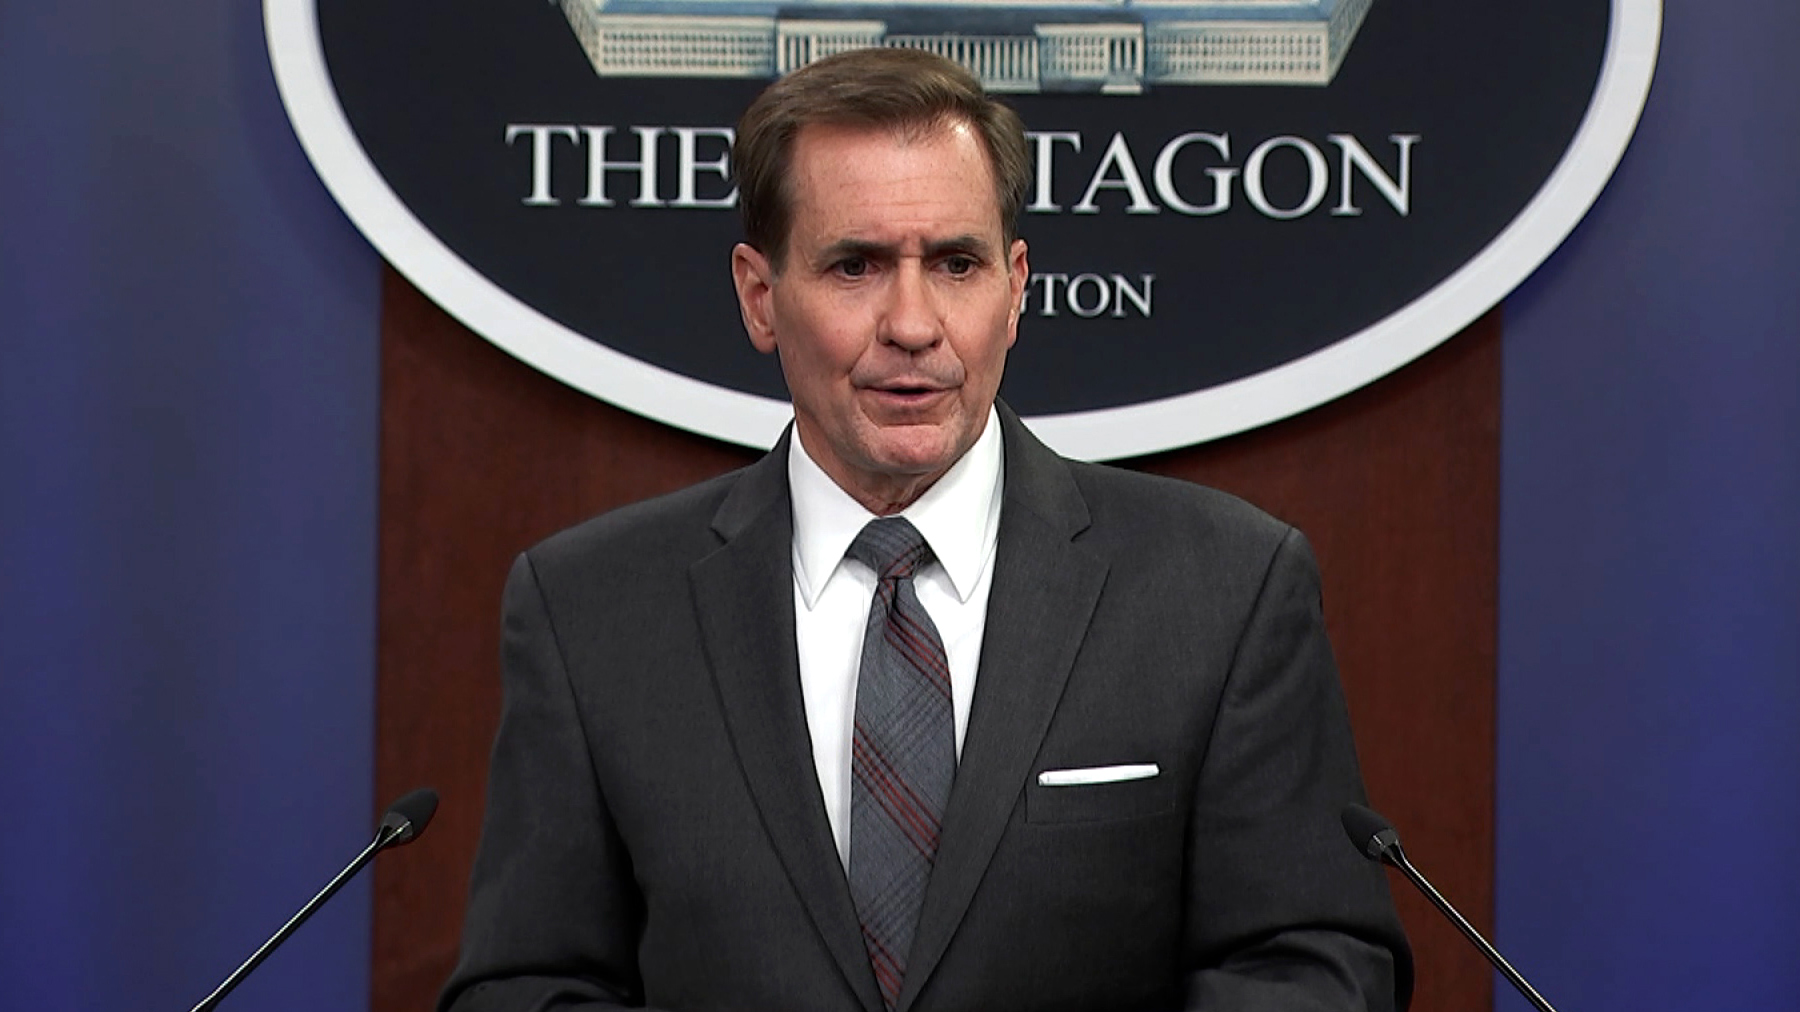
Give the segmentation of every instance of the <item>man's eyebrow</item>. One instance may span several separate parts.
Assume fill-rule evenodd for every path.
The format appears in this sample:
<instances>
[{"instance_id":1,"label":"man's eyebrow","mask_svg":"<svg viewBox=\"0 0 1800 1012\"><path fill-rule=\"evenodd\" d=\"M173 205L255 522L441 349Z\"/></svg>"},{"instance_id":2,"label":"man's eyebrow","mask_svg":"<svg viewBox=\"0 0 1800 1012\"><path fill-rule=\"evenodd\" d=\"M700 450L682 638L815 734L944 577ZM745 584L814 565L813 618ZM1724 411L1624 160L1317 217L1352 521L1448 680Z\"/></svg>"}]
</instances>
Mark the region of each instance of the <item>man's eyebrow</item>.
<instances>
[{"instance_id":1,"label":"man's eyebrow","mask_svg":"<svg viewBox=\"0 0 1800 1012\"><path fill-rule=\"evenodd\" d=\"M867 259L888 259L898 255L898 247L892 244L880 243L868 240L846 238L837 241L822 249L817 256L818 263L832 263L847 257L855 257Z\"/></svg>"},{"instance_id":2,"label":"man's eyebrow","mask_svg":"<svg viewBox=\"0 0 1800 1012\"><path fill-rule=\"evenodd\" d=\"M900 245L850 238L844 238L831 244L820 251L816 260L823 264L850 257L878 260L896 259L902 255ZM923 256L929 260L947 255L961 253L985 260L993 259L993 246L989 241L976 234L964 234L944 239L925 242Z\"/></svg>"},{"instance_id":3,"label":"man's eyebrow","mask_svg":"<svg viewBox=\"0 0 1800 1012\"><path fill-rule=\"evenodd\" d=\"M965 234L959 236L927 243L925 253L927 257L934 258L948 254L963 253L985 260L993 260L994 250L992 244L982 237L974 234Z\"/></svg>"}]
</instances>

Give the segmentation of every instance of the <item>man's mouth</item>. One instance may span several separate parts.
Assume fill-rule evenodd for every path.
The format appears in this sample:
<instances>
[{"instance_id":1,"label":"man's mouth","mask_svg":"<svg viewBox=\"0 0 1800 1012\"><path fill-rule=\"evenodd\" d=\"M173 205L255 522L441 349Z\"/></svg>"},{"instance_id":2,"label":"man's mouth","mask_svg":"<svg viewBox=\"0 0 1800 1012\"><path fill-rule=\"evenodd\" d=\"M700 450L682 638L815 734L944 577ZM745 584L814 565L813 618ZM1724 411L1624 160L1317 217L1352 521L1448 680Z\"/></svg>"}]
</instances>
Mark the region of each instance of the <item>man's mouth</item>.
<instances>
[{"instance_id":1,"label":"man's mouth","mask_svg":"<svg viewBox=\"0 0 1800 1012\"><path fill-rule=\"evenodd\" d=\"M949 388L939 385L921 382L904 382L884 383L865 388L888 411L912 412L929 410L945 396Z\"/></svg>"},{"instance_id":2,"label":"man's mouth","mask_svg":"<svg viewBox=\"0 0 1800 1012\"><path fill-rule=\"evenodd\" d=\"M946 385L919 378L903 378L869 385L869 389L882 394L912 397L927 396L947 389Z\"/></svg>"}]
</instances>

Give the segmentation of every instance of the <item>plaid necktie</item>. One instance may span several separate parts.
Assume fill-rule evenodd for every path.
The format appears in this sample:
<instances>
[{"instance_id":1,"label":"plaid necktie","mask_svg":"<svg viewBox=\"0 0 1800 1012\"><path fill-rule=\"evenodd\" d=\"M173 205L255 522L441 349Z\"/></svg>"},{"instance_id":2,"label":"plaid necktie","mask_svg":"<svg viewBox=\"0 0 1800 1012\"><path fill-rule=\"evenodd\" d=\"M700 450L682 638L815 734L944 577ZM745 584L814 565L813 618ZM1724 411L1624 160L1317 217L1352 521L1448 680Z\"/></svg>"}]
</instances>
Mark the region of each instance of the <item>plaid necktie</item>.
<instances>
[{"instance_id":1,"label":"plaid necktie","mask_svg":"<svg viewBox=\"0 0 1800 1012\"><path fill-rule=\"evenodd\" d=\"M856 695L852 766L853 775L849 881L866 948L887 1008L894 1008L903 981L908 953L939 841L940 828L955 770L954 727L948 662L942 640L916 596L912 574L932 558L930 548L910 522L897 516L870 521L848 551L849 556L870 566L879 576L865 634Z\"/></svg>"}]
</instances>

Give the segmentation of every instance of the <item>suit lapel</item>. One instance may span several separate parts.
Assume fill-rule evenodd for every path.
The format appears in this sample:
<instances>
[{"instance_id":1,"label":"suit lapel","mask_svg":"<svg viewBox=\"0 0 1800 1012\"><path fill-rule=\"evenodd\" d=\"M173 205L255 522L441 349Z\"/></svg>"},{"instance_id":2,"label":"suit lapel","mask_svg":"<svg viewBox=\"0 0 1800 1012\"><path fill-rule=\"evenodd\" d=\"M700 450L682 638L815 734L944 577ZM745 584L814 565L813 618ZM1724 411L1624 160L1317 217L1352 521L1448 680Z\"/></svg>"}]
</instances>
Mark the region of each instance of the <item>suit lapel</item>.
<instances>
[{"instance_id":1,"label":"suit lapel","mask_svg":"<svg viewBox=\"0 0 1800 1012\"><path fill-rule=\"evenodd\" d=\"M1005 497L975 696L939 848L914 940L898 1010L908 1009L944 953L996 849L1051 720L1105 580L1107 563L1071 541L1089 523L1085 504L1064 462L1035 440L1003 403L1000 408L1005 439Z\"/></svg>"},{"instance_id":2,"label":"suit lapel","mask_svg":"<svg viewBox=\"0 0 1800 1012\"><path fill-rule=\"evenodd\" d=\"M690 575L706 653L720 696L733 745L771 841L797 893L853 991L869 1012L881 1009L881 1001L862 941L854 907L818 789L799 680L794 628L791 564L792 522L786 478L786 440L744 474L715 515L714 528L727 543L692 567Z\"/></svg>"}]
</instances>

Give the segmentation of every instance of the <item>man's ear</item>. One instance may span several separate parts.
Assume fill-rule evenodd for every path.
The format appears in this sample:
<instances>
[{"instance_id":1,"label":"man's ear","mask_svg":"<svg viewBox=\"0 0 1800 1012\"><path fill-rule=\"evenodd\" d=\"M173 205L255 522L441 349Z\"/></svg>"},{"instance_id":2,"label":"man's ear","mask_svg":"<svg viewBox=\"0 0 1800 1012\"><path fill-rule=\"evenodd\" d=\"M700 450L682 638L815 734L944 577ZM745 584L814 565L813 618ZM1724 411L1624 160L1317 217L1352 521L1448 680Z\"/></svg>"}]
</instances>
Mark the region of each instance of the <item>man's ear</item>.
<instances>
[{"instance_id":1,"label":"man's ear","mask_svg":"<svg viewBox=\"0 0 1800 1012\"><path fill-rule=\"evenodd\" d=\"M774 276L772 266L763 254L748 244L738 243L732 250L732 275L744 326L752 344L760 352L768 354L776 351L776 337L773 318L772 299Z\"/></svg>"},{"instance_id":2,"label":"man's ear","mask_svg":"<svg viewBox=\"0 0 1800 1012\"><path fill-rule=\"evenodd\" d=\"M1011 305L1008 321L1008 348L1016 341L1017 329L1030 276L1027 243L1022 239L1015 239L1008 250L1008 278L1010 287Z\"/></svg>"}]
</instances>

